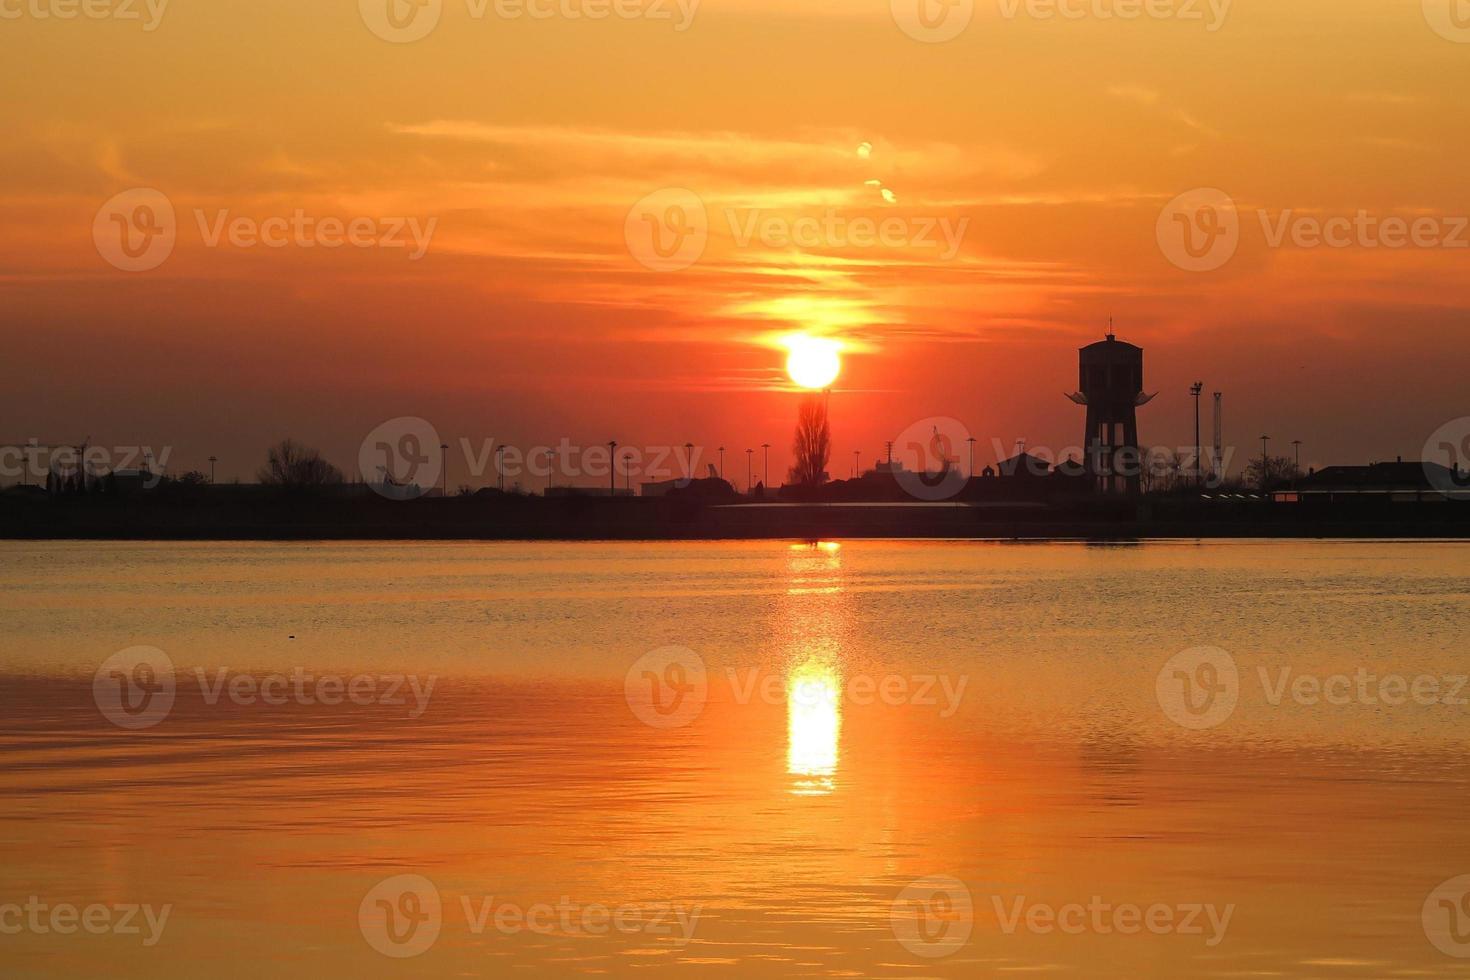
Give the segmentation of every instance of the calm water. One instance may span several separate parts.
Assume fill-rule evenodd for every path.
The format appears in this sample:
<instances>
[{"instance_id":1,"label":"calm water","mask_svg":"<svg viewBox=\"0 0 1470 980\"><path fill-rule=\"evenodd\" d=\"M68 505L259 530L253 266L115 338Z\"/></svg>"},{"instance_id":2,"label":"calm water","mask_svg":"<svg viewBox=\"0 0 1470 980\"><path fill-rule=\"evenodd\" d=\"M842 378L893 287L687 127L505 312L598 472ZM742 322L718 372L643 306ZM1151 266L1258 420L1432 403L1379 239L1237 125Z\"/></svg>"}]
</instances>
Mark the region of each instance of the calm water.
<instances>
[{"instance_id":1,"label":"calm water","mask_svg":"<svg viewBox=\"0 0 1470 980\"><path fill-rule=\"evenodd\" d=\"M755 542L668 544L0 544L0 668L6 691L0 758L0 974L18 977L657 975L1419 977L1470 973L1470 865L1467 776L1470 545L1414 542L1063 544L859 542L813 546Z\"/></svg>"}]
</instances>

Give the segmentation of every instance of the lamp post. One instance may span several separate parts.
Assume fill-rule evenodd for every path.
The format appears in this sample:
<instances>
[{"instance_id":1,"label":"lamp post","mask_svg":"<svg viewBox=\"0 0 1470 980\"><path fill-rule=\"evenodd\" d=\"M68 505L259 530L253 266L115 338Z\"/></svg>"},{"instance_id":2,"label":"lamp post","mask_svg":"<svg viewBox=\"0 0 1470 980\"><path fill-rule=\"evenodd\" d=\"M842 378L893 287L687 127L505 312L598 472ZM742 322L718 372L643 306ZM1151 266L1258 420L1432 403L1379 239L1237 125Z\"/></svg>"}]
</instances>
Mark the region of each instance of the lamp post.
<instances>
[{"instance_id":1,"label":"lamp post","mask_svg":"<svg viewBox=\"0 0 1470 980\"><path fill-rule=\"evenodd\" d=\"M503 462L504 444L497 446L496 451L497 461L498 491L504 493L504 481Z\"/></svg>"},{"instance_id":2,"label":"lamp post","mask_svg":"<svg viewBox=\"0 0 1470 980\"><path fill-rule=\"evenodd\" d=\"M1201 458L1200 413L1200 396L1204 387L1203 382L1197 382L1192 385L1190 389L1194 402L1195 454L1194 462L1196 471L1196 486L1203 486L1203 475Z\"/></svg>"},{"instance_id":3,"label":"lamp post","mask_svg":"<svg viewBox=\"0 0 1470 980\"><path fill-rule=\"evenodd\" d=\"M684 447L686 450L686 478L691 482L694 478L692 453L694 447L691 442L686 442Z\"/></svg>"},{"instance_id":4,"label":"lamp post","mask_svg":"<svg viewBox=\"0 0 1470 980\"><path fill-rule=\"evenodd\" d=\"M723 481L723 456L726 448L722 445L718 447L718 457L719 463L718 470L719 478Z\"/></svg>"},{"instance_id":5,"label":"lamp post","mask_svg":"<svg viewBox=\"0 0 1470 980\"><path fill-rule=\"evenodd\" d=\"M610 451L609 459L610 463L610 498L615 497L616 483L616 450L618 443L614 440L610 440L608 444Z\"/></svg>"},{"instance_id":6,"label":"lamp post","mask_svg":"<svg viewBox=\"0 0 1470 980\"><path fill-rule=\"evenodd\" d=\"M1263 450L1262 459L1261 490L1265 491L1268 485L1268 481L1269 459L1267 449L1267 444L1271 437L1262 434L1261 438Z\"/></svg>"},{"instance_id":7,"label":"lamp post","mask_svg":"<svg viewBox=\"0 0 1470 980\"><path fill-rule=\"evenodd\" d=\"M633 453L629 452L623 458L624 463L625 485L625 491L631 496L631 464L633 457Z\"/></svg>"},{"instance_id":8,"label":"lamp post","mask_svg":"<svg viewBox=\"0 0 1470 980\"><path fill-rule=\"evenodd\" d=\"M974 446L976 442L976 438L972 436L967 438L968 448L968 478L974 479L974 467L973 462Z\"/></svg>"},{"instance_id":9,"label":"lamp post","mask_svg":"<svg viewBox=\"0 0 1470 980\"><path fill-rule=\"evenodd\" d=\"M217 462L217 457L213 455L207 458L211 468L210 471L210 482L212 486L215 482L215 465Z\"/></svg>"},{"instance_id":10,"label":"lamp post","mask_svg":"<svg viewBox=\"0 0 1470 980\"><path fill-rule=\"evenodd\" d=\"M761 448L764 452L763 491L769 489L769 452L770 444L763 443Z\"/></svg>"},{"instance_id":11,"label":"lamp post","mask_svg":"<svg viewBox=\"0 0 1470 980\"><path fill-rule=\"evenodd\" d=\"M854 460L853 477L856 479L860 474L860 450L854 450Z\"/></svg>"},{"instance_id":12,"label":"lamp post","mask_svg":"<svg viewBox=\"0 0 1470 980\"><path fill-rule=\"evenodd\" d=\"M1292 442L1295 451L1294 464L1298 474L1300 473L1300 446L1303 444L1301 439L1297 439Z\"/></svg>"},{"instance_id":13,"label":"lamp post","mask_svg":"<svg viewBox=\"0 0 1470 980\"><path fill-rule=\"evenodd\" d=\"M448 494L448 444L441 444L442 488L443 496L447 498Z\"/></svg>"},{"instance_id":14,"label":"lamp post","mask_svg":"<svg viewBox=\"0 0 1470 980\"><path fill-rule=\"evenodd\" d=\"M747 456L747 496L753 491L753 482L752 478L753 464L753 449L747 448L745 452Z\"/></svg>"}]
</instances>

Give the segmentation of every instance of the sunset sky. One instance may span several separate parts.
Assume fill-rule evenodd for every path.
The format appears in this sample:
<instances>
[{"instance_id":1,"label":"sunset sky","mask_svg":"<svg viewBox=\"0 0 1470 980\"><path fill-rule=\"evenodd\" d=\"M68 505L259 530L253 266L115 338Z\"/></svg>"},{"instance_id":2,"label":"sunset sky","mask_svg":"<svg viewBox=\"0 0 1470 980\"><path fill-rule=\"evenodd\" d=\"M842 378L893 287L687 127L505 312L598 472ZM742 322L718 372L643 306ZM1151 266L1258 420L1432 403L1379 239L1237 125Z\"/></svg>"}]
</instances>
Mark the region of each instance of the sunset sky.
<instances>
[{"instance_id":1,"label":"sunset sky","mask_svg":"<svg viewBox=\"0 0 1470 980\"><path fill-rule=\"evenodd\" d=\"M1064 448L1081 442L1082 410L1062 397L1076 387L1076 348L1102 337L1111 315L1119 336L1147 349L1145 388L1162 394L1139 414L1142 441L1181 447L1193 441L1189 383L1226 392L1226 443L1238 446L1237 470L1267 432L1280 450L1303 439L1303 465L1417 457L1432 430L1467 411L1470 242L1464 92L1470 73L1470 22L1449 19L1449 0L1243 0L1155 0L1179 16L1119 18L1129 0L1070 0L1075 17L1037 16L1053 4L976 0L969 24L942 44L910 36L902 1L663 0L654 17L567 18L595 0L556 0L551 18L508 17L464 0L432 0L439 22L419 41L383 39L371 28L389 0L179 0L129 3L140 19L38 16L66 6L55 0L0 0L4 223L0 246L0 318L7 368L0 390L1 440L173 447L173 472L219 457L219 479L252 478L269 442L292 434L350 470L365 434L395 415L428 418L446 441L728 446L727 474L744 473L743 449L772 443L771 472L785 471L797 403L776 337L802 331L842 342L845 367L832 396L835 477L923 418L952 415L978 438L977 463L993 459L992 441ZM257 222L302 212L312 219L406 219L433 232L419 260L410 248L209 245L220 212ZM115 269L94 240L94 221L108 200L135 187L159 190L177 214L174 252L150 271ZM1202 187L1223 190L1239 210L1239 249L1214 271L1180 269L1160 242L1171 200ZM1287 209L1297 218L1431 219L1439 247L1271 246L1272 230ZM708 240L689 268L653 268L637 242L645 199L656 222L689 196L703 206ZM745 233L802 219L825 223L815 243L774 243ZM859 218L903 232L874 244L833 232ZM450 482L493 483L451 458ZM950 255L940 228L963 231Z\"/></svg>"}]
</instances>

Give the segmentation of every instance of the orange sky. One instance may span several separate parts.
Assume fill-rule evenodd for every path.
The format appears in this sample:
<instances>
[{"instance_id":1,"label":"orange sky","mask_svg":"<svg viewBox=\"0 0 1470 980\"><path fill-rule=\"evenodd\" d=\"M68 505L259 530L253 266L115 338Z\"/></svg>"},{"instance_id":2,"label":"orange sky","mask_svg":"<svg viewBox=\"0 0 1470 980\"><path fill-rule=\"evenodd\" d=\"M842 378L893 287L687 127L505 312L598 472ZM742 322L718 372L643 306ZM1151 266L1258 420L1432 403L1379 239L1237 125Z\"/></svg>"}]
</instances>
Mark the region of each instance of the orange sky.
<instances>
[{"instance_id":1,"label":"orange sky","mask_svg":"<svg viewBox=\"0 0 1470 980\"><path fill-rule=\"evenodd\" d=\"M472 16L479 4L447 0L427 37L397 44L370 31L374 0L292 3L281 0L171 0L149 30L150 7L136 0L140 20L43 17L59 0L0 0L4 120L0 308L8 371L0 390L1 440L171 446L175 471L220 456L220 479L253 474L268 441L295 434L349 469L364 435L391 416L424 416L446 437L531 444L774 445L771 470L783 472L796 407L771 337L794 329L831 333L850 347L833 403L836 475L928 415L962 419L989 460L992 439L1061 448L1081 441L1082 412L1061 396L1075 387L1075 348L1100 337L1111 314L1121 336L1147 348L1146 388L1163 392L1140 416L1145 443L1191 443L1189 382L1226 391L1227 442L1256 453L1260 433L1305 440L1304 464L1415 456L1438 425L1465 413L1469 235L1453 219L1470 213L1462 98L1470 67L1470 28L1434 27L1436 0L1237 0L1218 23L1205 0L1155 0L1204 17L1112 18L1130 0L1069 0L1074 17L1035 17L1047 4L976 0L969 26L944 44L917 41L898 26L888 0L704 0L692 10L664 0L667 19ZM218 213L258 221L299 211L314 218L411 218L434 231L420 260L408 249L208 244ZM177 213L175 250L149 272L114 269L94 245L93 219L112 196L139 186L162 191ZM1223 189L1239 209L1239 249L1220 269L1195 273L1172 265L1156 229L1167 202L1198 187ZM1429 218L1459 248L1271 247L1267 227L1287 208L1300 217ZM692 267L653 270L638 261L636 202L667 188L686 188L705 209L708 239ZM812 243L742 241L742 229L780 227L800 218L829 223ZM829 225L895 219L903 240L869 245ZM909 240L928 224L965 230L952 252ZM450 482L471 482L452 459Z\"/></svg>"}]
</instances>

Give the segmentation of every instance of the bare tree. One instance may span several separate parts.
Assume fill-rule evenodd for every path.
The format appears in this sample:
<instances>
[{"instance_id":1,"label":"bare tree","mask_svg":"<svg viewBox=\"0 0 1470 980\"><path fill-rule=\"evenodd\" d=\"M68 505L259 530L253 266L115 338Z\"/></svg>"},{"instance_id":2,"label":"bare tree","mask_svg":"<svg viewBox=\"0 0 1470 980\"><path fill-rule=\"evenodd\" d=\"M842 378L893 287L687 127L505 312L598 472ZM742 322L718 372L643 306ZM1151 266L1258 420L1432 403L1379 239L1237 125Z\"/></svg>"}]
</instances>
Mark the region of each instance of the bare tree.
<instances>
[{"instance_id":1,"label":"bare tree","mask_svg":"<svg viewBox=\"0 0 1470 980\"><path fill-rule=\"evenodd\" d=\"M1245 472L1245 481L1248 485L1263 489L1289 484L1300 478L1301 474L1292 458L1283 456L1270 456L1262 458L1257 458L1250 462Z\"/></svg>"},{"instance_id":2,"label":"bare tree","mask_svg":"<svg viewBox=\"0 0 1470 980\"><path fill-rule=\"evenodd\" d=\"M789 479L795 486L812 487L821 485L826 477L826 471L830 456L830 429L825 401L819 396L813 396L801 404L793 447L795 463L789 472Z\"/></svg>"},{"instance_id":3,"label":"bare tree","mask_svg":"<svg viewBox=\"0 0 1470 980\"><path fill-rule=\"evenodd\" d=\"M257 477L261 484L292 490L306 489L343 483L343 474L339 469L324 459L317 450L287 438L270 448L266 465L258 470Z\"/></svg>"}]
</instances>

